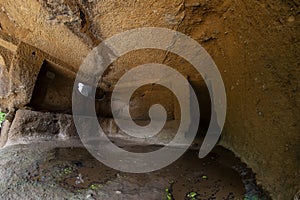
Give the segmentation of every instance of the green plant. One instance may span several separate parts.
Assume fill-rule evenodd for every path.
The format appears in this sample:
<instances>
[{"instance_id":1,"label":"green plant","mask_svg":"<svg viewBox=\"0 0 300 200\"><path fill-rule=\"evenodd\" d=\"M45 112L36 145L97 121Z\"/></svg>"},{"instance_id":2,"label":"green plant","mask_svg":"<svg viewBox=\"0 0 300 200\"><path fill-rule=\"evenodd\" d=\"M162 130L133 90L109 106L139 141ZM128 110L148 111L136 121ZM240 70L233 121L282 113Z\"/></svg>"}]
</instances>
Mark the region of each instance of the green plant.
<instances>
[{"instance_id":1,"label":"green plant","mask_svg":"<svg viewBox=\"0 0 300 200\"><path fill-rule=\"evenodd\" d=\"M72 173L72 168L71 167L67 167L63 169L63 173L66 175L68 175Z\"/></svg>"},{"instance_id":2,"label":"green plant","mask_svg":"<svg viewBox=\"0 0 300 200\"><path fill-rule=\"evenodd\" d=\"M189 198L188 199L192 200L196 200L196 196L198 195L196 192L192 191L190 192L185 196Z\"/></svg>"},{"instance_id":3,"label":"green plant","mask_svg":"<svg viewBox=\"0 0 300 200\"><path fill-rule=\"evenodd\" d=\"M166 199L169 200L173 200L173 197L170 189L166 188L165 190L166 194Z\"/></svg>"},{"instance_id":4,"label":"green plant","mask_svg":"<svg viewBox=\"0 0 300 200\"><path fill-rule=\"evenodd\" d=\"M4 122L6 114L2 112L0 112L0 129L2 125L2 122Z\"/></svg>"}]
</instances>

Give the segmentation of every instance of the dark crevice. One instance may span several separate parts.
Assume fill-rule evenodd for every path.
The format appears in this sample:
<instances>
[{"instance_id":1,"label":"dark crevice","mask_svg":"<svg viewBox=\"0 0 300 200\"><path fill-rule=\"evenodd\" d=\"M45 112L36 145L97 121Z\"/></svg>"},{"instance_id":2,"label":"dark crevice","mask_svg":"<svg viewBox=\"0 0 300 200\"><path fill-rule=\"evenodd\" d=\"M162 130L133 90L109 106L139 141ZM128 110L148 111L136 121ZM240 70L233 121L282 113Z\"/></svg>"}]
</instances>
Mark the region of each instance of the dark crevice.
<instances>
[{"instance_id":1,"label":"dark crevice","mask_svg":"<svg viewBox=\"0 0 300 200\"><path fill-rule=\"evenodd\" d=\"M92 46L97 46L101 41L97 32L97 31L92 30L94 29L91 21L89 18L90 14L88 13L87 12L82 4L79 3L77 4L79 12L79 16L81 20L81 22L80 33L85 35L85 37L89 38L92 44Z\"/></svg>"}]
</instances>

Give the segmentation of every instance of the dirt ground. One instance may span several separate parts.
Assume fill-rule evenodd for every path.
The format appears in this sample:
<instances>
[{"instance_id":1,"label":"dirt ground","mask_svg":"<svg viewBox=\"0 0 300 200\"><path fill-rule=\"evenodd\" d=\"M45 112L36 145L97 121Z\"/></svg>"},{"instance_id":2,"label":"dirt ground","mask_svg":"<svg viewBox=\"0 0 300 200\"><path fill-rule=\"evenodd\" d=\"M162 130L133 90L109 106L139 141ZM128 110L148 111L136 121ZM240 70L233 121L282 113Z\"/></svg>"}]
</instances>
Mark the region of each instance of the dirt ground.
<instances>
[{"instance_id":1,"label":"dirt ground","mask_svg":"<svg viewBox=\"0 0 300 200\"><path fill-rule=\"evenodd\" d=\"M174 163L167 167L158 171L144 174L129 174L119 172L107 167L96 160L83 148L64 147L54 147L59 144L50 145L48 150L45 151L45 144L39 143L32 145L17 145L2 149L1 152L2 158L0 164L0 173L2 178L0 184L1 199L97 199L126 199L130 200L143 199L152 200L150 199L176 200L187 199L185 200L208 199L270 199L256 184L254 175L250 169L229 151L219 146L203 160L198 159L196 151L189 151L181 158ZM153 150L158 147L146 147L132 146L126 150L134 149L147 150ZM9 159L13 156L14 160Z\"/></svg>"}]
</instances>

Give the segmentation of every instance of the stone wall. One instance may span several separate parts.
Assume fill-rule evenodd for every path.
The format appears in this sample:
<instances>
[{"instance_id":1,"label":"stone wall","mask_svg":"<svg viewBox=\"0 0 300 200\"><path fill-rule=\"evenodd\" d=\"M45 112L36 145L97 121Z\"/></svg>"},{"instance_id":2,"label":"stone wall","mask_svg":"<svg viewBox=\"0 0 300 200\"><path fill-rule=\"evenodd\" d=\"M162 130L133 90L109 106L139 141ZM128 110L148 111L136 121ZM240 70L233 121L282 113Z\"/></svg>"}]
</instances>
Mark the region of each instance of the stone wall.
<instances>
[{"instance_id":1,"label":"stone wall","mask_svg":"<svg viewBox=\"0 0 300 200\"><path fill-rule=\"evenodd\" d=\"M1 85L6 85L1 91L1 107L5 110L14 110L29 104L38 74L45 60L60 66L70 75L76 71L91 48L97 45L103 40L117 33L134 28L147 26L164 27L180 31L194 38L211 54L223 77L226 89L228 101L227 119L220 143L234 152L256 172L258 180L274 199L291 199L300 188L299 181L299 142L299 101L300 97L299 86L300 71L299 66L299 3L293 0L287 1L256 1L233 1L175 0L160 1L156 0L124 1L107 0L99 1L43 1L27 0L23 1L1 0L0 4L1 8L1 32L16 39L0 39L0 52L6 65L1 72ZM188 63L174 55L155 50L145 50L130 53L117 60L105 74L101 88L110 93L116 81L129 69L143 63L154 62L163 63L173 67L189 78L198 94L200 103L205 102L204 107L210 103L200 94L205 94L205 87L201 78ZM204 118L209 119L209 111L204 111Z\"/></svg>"}]
</instances>

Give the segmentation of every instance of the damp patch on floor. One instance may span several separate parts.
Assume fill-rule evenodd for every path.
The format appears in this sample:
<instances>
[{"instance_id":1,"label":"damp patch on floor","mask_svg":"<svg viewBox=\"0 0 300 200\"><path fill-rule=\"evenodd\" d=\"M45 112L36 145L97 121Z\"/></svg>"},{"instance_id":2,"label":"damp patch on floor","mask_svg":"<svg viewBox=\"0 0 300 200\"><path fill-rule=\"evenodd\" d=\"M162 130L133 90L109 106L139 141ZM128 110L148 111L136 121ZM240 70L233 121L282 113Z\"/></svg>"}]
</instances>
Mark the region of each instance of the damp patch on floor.
<instances>
[{"instance_id":1,"label":"damp patch on floor","mask_svg":"<svg viewBox=\"0 0 300 200\"><path fill-rule=\"evenodd\" d=\"M59 147L43 152L39 146L19 145L15 147L11 147L14 153L13 159L22 161L22 166L15 162L13 164L9 161L9 157L5 158L7 162L1 162L1 168L6 167L10 164L10 170L14 170L14 182L6 182L1 179L2 185L0 188L2 194L1 198L5 199L9 191L24 199L31 195L41 196L46 198L54 198L50 192L55 192L56 198L61 199L137 199L196 200L201 199L205 200L222 199L240 199L244 200L263 199L269 199L256 183L255 176L247 166L235 157L233 153L219 146L217 146L204 160L197 157L199 151L191 150L187 151L181 158L167 167L154 172L142 174L130 174L117 171L106 166L91 156L87 150L83 148ZM138 152L150 151L160 148L155 146L130 146L126 150ZM21 193L26 189L30 189L31 193L27 194Z\"/></svg>"}]
</instances>

